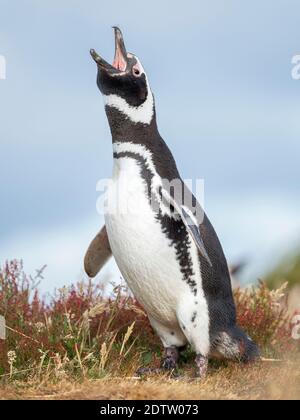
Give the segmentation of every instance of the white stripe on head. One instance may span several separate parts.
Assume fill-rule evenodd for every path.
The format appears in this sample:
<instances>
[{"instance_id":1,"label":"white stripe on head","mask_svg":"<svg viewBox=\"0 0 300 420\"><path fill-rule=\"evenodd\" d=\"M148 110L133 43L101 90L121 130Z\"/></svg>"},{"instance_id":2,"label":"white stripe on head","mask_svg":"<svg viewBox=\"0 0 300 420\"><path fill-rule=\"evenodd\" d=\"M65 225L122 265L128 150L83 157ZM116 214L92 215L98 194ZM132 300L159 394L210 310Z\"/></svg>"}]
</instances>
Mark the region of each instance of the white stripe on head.
<instances>
[{"instance_id":1,"label":"white stripe on head","mask_svg":"<svg viewBox=\"0 0 300 420\"><path fill-rule=\"evenodd\" d=\"M137 107L129 105L126 100L115 94L103 95L105 106L113 107L128 117L131 121L135 123L150 124L152 120L154 113L154 100L153 95L150 88L147 76L138 58L135 57L142 72L145 76L147 85L147 97L144 103Z\"/></svg>"}]
</instances>

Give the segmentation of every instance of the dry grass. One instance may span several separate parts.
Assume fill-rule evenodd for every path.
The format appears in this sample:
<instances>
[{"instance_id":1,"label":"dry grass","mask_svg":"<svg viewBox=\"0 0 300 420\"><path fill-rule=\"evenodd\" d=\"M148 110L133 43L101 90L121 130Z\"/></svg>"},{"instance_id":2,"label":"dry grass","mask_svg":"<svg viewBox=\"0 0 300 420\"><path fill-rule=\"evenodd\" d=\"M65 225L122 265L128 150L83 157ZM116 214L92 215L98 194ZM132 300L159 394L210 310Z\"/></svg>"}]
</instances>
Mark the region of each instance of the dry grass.
<instances>
[{"instance_id":1,"label":"dry grass","mask_svg":"<svg viewBox=\"0 0 300 420\"><path fill-rule=\"evenodd\" d=\"M202 400L206 399L247 400L269 399L273 400L284 399L300 399L300 359L292 362L274 363L260 362L255 365L243 367L233 364L220 368L211 368L207 378L201 381L184 378L175 380L165 376L150 377L144 380L125 378L108 378L100 380L85 380L80 383L64 380L54 384L42 382L38 384L34 383L18 383L0 388L0 399L42 399L47 400L60 399L107 400L114 399L125 400L129 399L172 400Z\"/></svg>"},{"instance_id":2,"label":"dry grass","mask_svg":"<svg viewBox=\"0 0 300 420\"><path fill-rule=\"evenodd\" d=\"M46 303L40 296L36 283L38 279L26 276L19 261L13 261L0 268L0 315L5 316L7 324L7 340L0 342L0 399L22 399L26 398L61 399L205 399L299 399L300 370L299 341L292 339L292 328L290 315L285 306L285 292L284 287L272 292L264 283L250 290L236 290L235 295L239 324L258 344L264 357L284 359L280 363L266 362L248 366L229 363L211 362L207 379L200 382L192 380L194 373L194 355L189 348L184 354L176 375L182 375L180 380L172 379L166 375L137 380L133 377L140 366L159 367L162 347L158 338L152 329L146 315L136 301L120 286L115 287L110 297L98 286L88 282L60 290Z\"/></svg>"}]
</instances>

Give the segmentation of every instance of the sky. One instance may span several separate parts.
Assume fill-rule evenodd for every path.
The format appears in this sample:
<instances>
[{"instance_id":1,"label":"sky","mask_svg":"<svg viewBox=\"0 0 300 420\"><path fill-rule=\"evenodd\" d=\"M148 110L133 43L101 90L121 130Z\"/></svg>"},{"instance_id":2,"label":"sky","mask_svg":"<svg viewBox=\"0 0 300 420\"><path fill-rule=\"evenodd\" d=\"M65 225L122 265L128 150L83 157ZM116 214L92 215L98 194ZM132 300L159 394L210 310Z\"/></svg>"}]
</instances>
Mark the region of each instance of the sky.
<instances>
[{"instance_id":1,"label":"sky","mask_svg":"<svg viewBox=\"0 0 300 420\"><path fill-rule=\"evenodd\" d=\"M300 81L292 78L292 58L300 53L300 3L296 0L259 1L243 2L236 0L137 1L63 0L0 0L0 55L6 60L6 80L0 80L0 262L14 258L23 259L26 272L32 272L47 263L42 289L46 291L76 282L83 277L82 260L88 245L103 223L103 217L96 212L97 180L110 177L112 169L111 139L100 93L96 86L96 69L88 50L93 47L106 59L112 60L114 51L113 25L119 25L124 34L127 50L136 54L146 70L155 98L160 132L173 152L183 179L205 179L205 208L219 235L229 262L248 261L243 280L247 282L262 278L281 258L299 246L300 222L299 166L300 146ZM112 261L99 277L99 282L108 276L118 281L119 274Z\"/></svg>"}]
</instances>

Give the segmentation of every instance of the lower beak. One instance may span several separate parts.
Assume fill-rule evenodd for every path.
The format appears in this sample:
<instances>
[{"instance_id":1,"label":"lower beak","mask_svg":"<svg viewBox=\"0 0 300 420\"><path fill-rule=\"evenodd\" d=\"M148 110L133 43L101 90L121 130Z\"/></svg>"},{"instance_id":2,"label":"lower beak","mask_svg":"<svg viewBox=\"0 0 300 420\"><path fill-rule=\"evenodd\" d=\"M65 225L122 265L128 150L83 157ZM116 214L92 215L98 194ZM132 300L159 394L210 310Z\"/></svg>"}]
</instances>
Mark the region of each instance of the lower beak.
<instances>
[{"instance_id":1,"label":"lower beak","mask_svg":"<svg viewBox=\"0 0 300 420\"><path fill-rule=\"evenodd\" d=\"M90 50L90 54L100 69L103 69L107 71L115 73L122 72L126 71L127 65L127 53L124 42L122 32L118 27L114 27L115 37L115 55L114 60L112 65L110 64L97 54L97 52L93 49Z\"/></svg>"}]
</instances>

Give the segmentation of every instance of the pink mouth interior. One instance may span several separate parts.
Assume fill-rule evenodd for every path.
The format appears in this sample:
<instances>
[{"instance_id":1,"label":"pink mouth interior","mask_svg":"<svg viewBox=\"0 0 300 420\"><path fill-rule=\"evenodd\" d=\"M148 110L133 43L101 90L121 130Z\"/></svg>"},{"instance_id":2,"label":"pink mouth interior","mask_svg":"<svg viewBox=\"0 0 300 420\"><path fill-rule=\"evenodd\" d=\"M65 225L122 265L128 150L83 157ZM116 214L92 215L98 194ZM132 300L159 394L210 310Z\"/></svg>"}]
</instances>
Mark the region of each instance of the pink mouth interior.
<instances>
[{"instance_id":1,"label":"pink mouth interior","mask_svg":"<svg viewBox=\"0 0 300 420\"><path fill-rule=\"evenodd\" d=\"M127 66L127 64L119 48L117 48L114 60L112 64L113 67L120 71L125 71Z\"/></svg>"}]
</instances>

